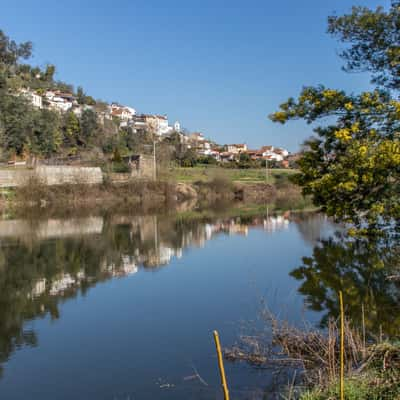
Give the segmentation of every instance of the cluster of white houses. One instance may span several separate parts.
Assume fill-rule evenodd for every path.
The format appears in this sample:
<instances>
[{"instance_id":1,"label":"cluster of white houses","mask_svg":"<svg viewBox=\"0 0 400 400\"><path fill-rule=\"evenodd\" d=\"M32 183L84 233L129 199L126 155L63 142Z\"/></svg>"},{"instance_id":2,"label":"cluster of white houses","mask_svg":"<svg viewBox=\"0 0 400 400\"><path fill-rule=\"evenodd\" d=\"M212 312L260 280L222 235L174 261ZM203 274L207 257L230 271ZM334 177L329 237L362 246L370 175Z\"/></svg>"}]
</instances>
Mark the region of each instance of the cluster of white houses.
<instances>
[{"instance_id":1,"label":"cluster of white houses","mask_svg":"<svg viewBox=\"0 0 400 400\"><path fill-rule=\"evenodd\" d=\"M240 159L241 154L247 154L249 160L267 160L271 161L284 162L289 155L289 152L285 149L272 146L262 146L260 149L254 150L249 149L245 143L241 144L235 144L219 145L207 139L200 133L193 133L186 137L187 147L195 149L197 154L207 157L207 156L215 158L218 161L223 162L236 161Z\"/></svg>"},{"instance_id":2,"label":"cluster of white houses","mask_svg":"<svg viewBox=\"0 0 400 400\"><path fill-rule=\"evenodd\" d=\"M98 110L95 106L79 104L76 97L71 93L62 92L57 90L49 90L41 94L28 89L24 89L20 92L29 99L36 108L47 108L63 112L72 111L79 117L85 109L92 109L96 112L100 121L104 122L105 119L117 121L121 127L131 127L134 133L142 131L149 131L160 137L167 136L174 132L178 133L181 141L188 149L192 149L200 156L207 157L211 157L220 162L226 162L239 160L241 154L247 154L251 160L267 160L280 162L284 162L289 155L288 151L284 149L271 146L263 146L259 149L255 150L248 149L247 144L237 144L219 145L212 141L205 138L202 133L194 132L196 133L186 134L182 132L180 123L177 121L170 127L167 115L145 114L138 114L134 108L116 103L109 104L103 111Z\"/></svg>"},{"instance_id":3,"label":"cluster of white houses","mask_svg":"<svg viewBox=\"0 0 400 400\"><path fill-rule=\"evenodd\" d=\"M46 108L62 112L72 111L79 117L85 109L91 109L97 112L100 121L104 121L104 119L115 120L119 122L120 127L131 127L135 133L142 130L151 131L158 136L167 135L175 131L179 133L181 129L180 124L177 120L173 126L169 126L167 115L138 114L134 108L114 103L107 106L106 110L98 111L95 106L78 103L77 97L70 93L57 90L48 90L42 94L28 89L23 89L19 92L30 100L33 106L41 109Z\"/></svg>"}]
</instances>

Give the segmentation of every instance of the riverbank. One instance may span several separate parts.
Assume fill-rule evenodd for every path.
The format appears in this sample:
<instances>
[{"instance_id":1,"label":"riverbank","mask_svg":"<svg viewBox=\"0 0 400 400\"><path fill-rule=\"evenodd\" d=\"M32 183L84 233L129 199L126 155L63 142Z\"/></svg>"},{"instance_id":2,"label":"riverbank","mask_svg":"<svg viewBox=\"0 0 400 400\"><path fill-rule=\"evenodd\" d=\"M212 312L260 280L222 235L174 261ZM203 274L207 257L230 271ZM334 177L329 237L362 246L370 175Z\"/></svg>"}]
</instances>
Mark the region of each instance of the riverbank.
<instances>
[{"instance_id":1,"label":"riverbank","mask_svg":"<svg viewBox=\"0 0 400 400\"><path fill-rule=\"evenodd\" d=\"M53 208L74 209L97 208L104 209L121 207L127 209L133 207L147 209L167 208L189 203L193 204L209 205L218 202L235 202L243 204L263 204L278 203L284 210L296 203L299 209L309 208L312 203L301 195L300 189L291 183L286 176L274 178L274 184L268 184L264 182L238 182L227 179L226 176L221 175L205 180L199 180L195 182L179 182L172 180L149 181L145 180L131 180L123 182L117 182L106 179L103 183L90 185L81 183L71 184L47 185L38 179L33 178L26 181L23 185L13 188L3 188L0 193L1 197L0 206L3 211L34 208Z\"/></svg>"},{"instance_id":2,"label":"riverbank","mask_svg":"<svg viewBox=\"0 0 400 400\"><path fill-rule=\"evenodd\" d=\"M224 355L227 360L233 362L243 361L258 368L266 368L279 371L285 370L289 384L280 391L282 398L304 400L341 400L341 365L343 365L344 377L344 400L391 400L400 398L400 342L395 339L384 336L382 332L377 336L371 332L366 332L365 326L358 328L347 318L344 324L344 346L341 348L341 336L339 322L331 317L325 330L312 329L308 326L298 327L277 319L266 309L262 314L268 325L267 334L261 332L255 335L240 337L239 342L232 347L224 350ZM341 364L341 351L343 351L343 364Z\"/></svg>"}]
</instances>

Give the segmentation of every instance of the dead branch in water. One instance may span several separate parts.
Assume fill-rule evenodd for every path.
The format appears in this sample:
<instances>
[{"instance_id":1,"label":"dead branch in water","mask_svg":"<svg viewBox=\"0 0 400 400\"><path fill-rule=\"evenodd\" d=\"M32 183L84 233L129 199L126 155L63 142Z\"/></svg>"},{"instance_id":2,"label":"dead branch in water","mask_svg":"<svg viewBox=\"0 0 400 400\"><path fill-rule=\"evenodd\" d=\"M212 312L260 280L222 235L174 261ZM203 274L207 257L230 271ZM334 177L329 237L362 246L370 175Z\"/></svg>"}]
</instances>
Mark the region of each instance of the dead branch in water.
<instances>
[{"instance_id":1,"label":"dead branch in water","mask_svg":"<svg viewBox=\"0 0 400 400\"><path fill-rule=\"evenodd\" d=\"M327 332L307 329L303 330L292 326L285 322L279 321L266 311L265 316L270 327L270 335L248 336L240 337L239 343L224 351L225 358L230 361L244 361L257 367L272 368L285 365L302 371L304 379L309 383L318 383L336 380L339 368L339 331L336 321L330 320ZM347 320L345 326L345 363L349 371L360 366L362 362L365 349L361 335L356 330L351 328Z\"/></svg>"}]
</instances>

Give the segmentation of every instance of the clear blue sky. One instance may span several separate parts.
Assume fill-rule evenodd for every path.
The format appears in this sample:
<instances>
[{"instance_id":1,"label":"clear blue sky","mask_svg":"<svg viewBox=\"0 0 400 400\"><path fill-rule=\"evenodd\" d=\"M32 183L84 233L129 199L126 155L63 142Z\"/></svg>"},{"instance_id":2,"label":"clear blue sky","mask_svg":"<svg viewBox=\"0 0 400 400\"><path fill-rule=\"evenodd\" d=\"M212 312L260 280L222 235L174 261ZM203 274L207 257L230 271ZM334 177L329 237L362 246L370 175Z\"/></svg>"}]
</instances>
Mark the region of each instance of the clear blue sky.
<instances>
[{"instance_id":1,"label":"clear blue sky","mask_svg":"<svg viewBox=\"0 0 400 400\"><path fill-rule=\"evenodd\" d=\"M373 7L389 4L389 0L288 0L282 1L260 0L236 1L205 0L201 1L153 0L140 1L130 0L108 1L100 0L37 1L19 0L15 2L2 2L0 28L17 41L34 41L34 64L43 65L50 62L57 66L57 78L84 87L88 94L109 101L117 101L135 108L140 112L168 114L171 123L178 118L187 129L199 131L220 143L246 142L251 148L266 144L286 147L294 152L303 140L311 134L310 127L299 121L284 126L271 123L267 118L287 97L297 95L302 86L323 83L328 86L357 91L368 88L368 76L341 72L341 60L336 56L341 45L326 34L326 19L329 14L348 12L353 4Z\"/></svg>"}]
</instances>

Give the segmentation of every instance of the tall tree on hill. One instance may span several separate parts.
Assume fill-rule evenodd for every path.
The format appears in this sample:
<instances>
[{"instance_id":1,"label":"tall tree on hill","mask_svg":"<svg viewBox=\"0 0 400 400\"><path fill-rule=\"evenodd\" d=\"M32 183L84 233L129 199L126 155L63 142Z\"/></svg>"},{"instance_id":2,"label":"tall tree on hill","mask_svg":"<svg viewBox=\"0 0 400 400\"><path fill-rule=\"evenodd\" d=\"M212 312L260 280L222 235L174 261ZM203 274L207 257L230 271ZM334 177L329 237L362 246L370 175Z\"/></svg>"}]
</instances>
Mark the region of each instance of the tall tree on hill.
<instances>
[{"instance_id":1,"label":"tall tree on hill","mask_svg":"<svg viewBox=\"0 0 400 400\"><path fill-rule=\"evenodd\" d=\"M35 114L32 134L29 141L30 147L30 152L48 157L57 152L61 146L62 140L62 136L60 130L60 119L59 114L53 111L44 109L46 110L37 110Z\"/></svg>"},{"instance_id":2,"label":"tall tree on hill","mask_svg":"<svg viewBox=\"0 0 400 400\"><path fill-rule=\"evenodd\" d=\"M76 147L78 143L80 134L80 126L79 121L76 115L71 111L64 116L64 145L70 148L72 147Z\"/></svg>"},{"instance_id":3,"label":"tall tree on hill","mask_svg":"<svg viewBox=\"0 0 400 400\"><path fill-rule=\"evenodd\" d=\"M27 142L27 138L31 135L33 127L33 109L24 97L20 96L4 95L0 101L0 141L3 148L6 152L15 154L19 156L23 154Z\"/></svg>"},{"instance_id":4,"label":"tall tree on hill","mask_svg":"<svg viewBox=\"0 0 400 400\"><path fill-rule=\"evenodd\" d=\"M27 59L31 57L32 51L32 43L28 41L23 43L18 44L13 40L12 40L0 29L0 64L3 64L9 67L10 66L16 65L19 59Z\"/></svg>"},{"instance_id":5,"label":"tall tree on hill","mask_svg":"<svg viewBox=\"0 0 400 400\"><path fill-rule=\"evenodd\" d=\"M300 172L295 179L303 188L304 194L311 194L316 205L320 206L327 214L340 220L356 223L359 227L367 225L371 230L378 229L379 225L400 222L400 103L397 99L400 86L400 0L392 0L390 9L386 12L381 8L373 10L363 7L353 7L351 14L338 17L330 17L328 31L349 45L341 55L346 61L345 69L351 71L370 71L372 75L372 82L378 85L376 90L359 94L348 94L341 90L330 89L323 86L304 88L297 100L291 98L280 106L280 110L270 116L273 121L283 123L293 119L305 119L309 124L328 117L335 118L335 122L315 128L316 136L306 142L306 148L299 162Z\"/></svg>"},{"instance_id":6,"label":"tall tree on hill","mask_svg":"<svg viewBox=\"0 0 400 400\"><path fill-rule=\"evenodd\" d=\"M85 109L82 113L80 121L81 131L81 135L82 139L86 144L92 139L95 137L97 132L98 128L97 116L95 112L90 109Z\"/></svg>"}]
</instances>

